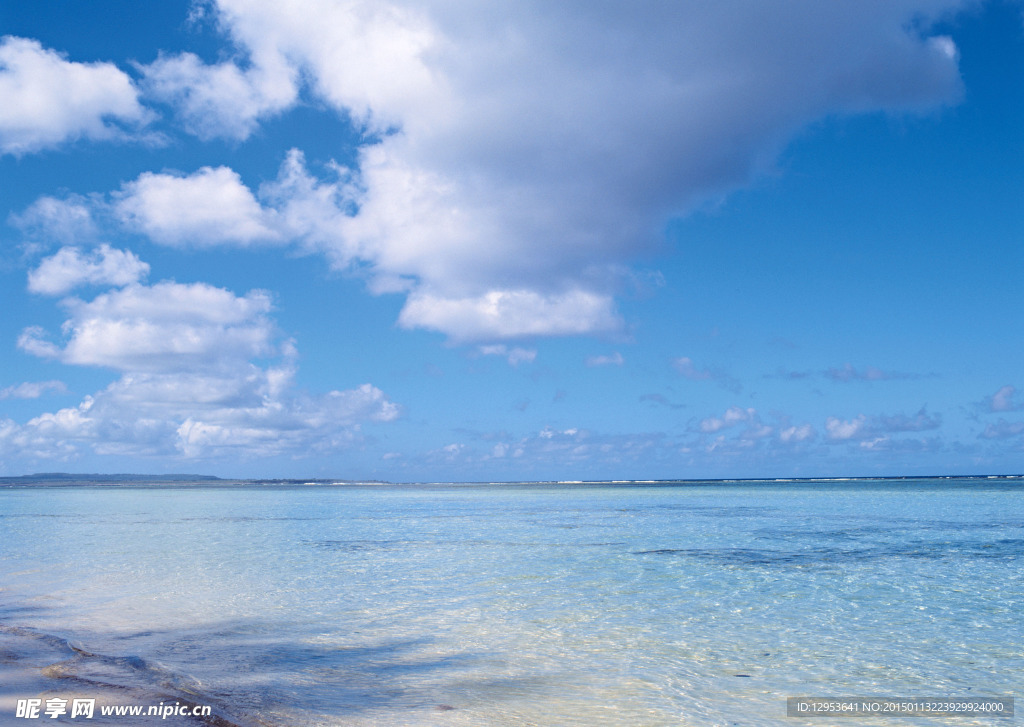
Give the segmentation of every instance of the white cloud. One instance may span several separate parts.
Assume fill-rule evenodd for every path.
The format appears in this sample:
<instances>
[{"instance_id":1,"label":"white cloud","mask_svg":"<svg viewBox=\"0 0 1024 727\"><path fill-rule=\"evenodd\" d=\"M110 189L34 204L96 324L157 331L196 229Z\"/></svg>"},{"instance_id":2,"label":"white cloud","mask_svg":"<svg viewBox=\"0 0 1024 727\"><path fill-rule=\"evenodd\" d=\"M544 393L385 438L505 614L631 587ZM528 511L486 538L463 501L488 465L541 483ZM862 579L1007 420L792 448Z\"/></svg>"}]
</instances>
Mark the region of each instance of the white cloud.
<instances>
[{"instance_id":1,"label":"white cloud","mask_svg":"<svg viewBox=\"0 0 1024 727\"><path fill-rule=\"evenodd\" d=\"M116 370L140 372L197 371L235 365L252 357L275 354L274 325L267 316L271 308L269 294L254 290L241 298L226 290L200 283L188 284L162 282L152 286L132 285L122 289L105 293L88 302L77 299L66 300L63 304L72 315L63 327L66 340L62 347L50 342L39 328L25 329L18 346L30 353L60 360L64 363L108 367Z\"/></svg>"},{"instance_id":2,"label":"white cloud","mask_svg":"<svg viewBox=\"0 0 1024 727\"><path fill-rule=\"evenodd\" d=\"M59 199L47 195L36 200L22 214L12 214L9 218L9 223L20 229L26 234L36 239L56 242L66 245L71 245L96 237L97 229L92 213L93 204L86 199L74 197Z\"/></svg>"},{"instance_id":3,"label":"white cloud","mask_svg":"<svg viewBox=\"0 0 1024 727\"><path fill-rule=\"evenodd\" d=\"M426 15L411 3L368 3L357 0L329 0L270 2L258 0L225 0L216 3L221 21L237 44L248 51L254 70L265 73L280 68L299 68L306 72L316 94L338 108L351 113L358 122L379 131L403 122L432 101L439 80L423 61L423 55L436 47L439 41Z\"/></svg>"},{"instance_id":4,"label":"white cloud","mask_svg":"<svg viewBox=\"0 0 1024 727\"><path fill-rule=\"evenodd\" d=\"M880 436L869 440L861 441L858 446L861 450L875 452L921 453L926 452L937 452L944 449L944 443L938 438L894 438L886 436Z\"/></svg>"},{"instance_id":5,"label":"white cloud","mask_svg":"<svg viewBox=\"0 0 1024 727\"><path fill-rule=\"evenodd\" d=\"M692 381L711 381L728 390L738 394L742 389L740 382L719 367L713 369L706 367L698 369L693 360L688 357L680 357L673 360L673 367L685 378Z\"/></svg>"},{"instance_id":6,"label":"white cloud","mask_svg":"<svg viewBox=\"0 0 1024 727\"><path fill-rule=\"evenodd\" d=\"M679 373L687 379L696 381L705 380L709 380L713 378L712 372L706 368L698 370L693 361L688 357L680 357L673 360L673 365Z\"/></svg>"},{"instance_id":7,"label":"white cloud","mask_svg":"<svg viewBox=\"0 0 1024 727\"><path fill-rule=\"evenodd\" d=\"M861 370L856 369L852 364L846 362L842 368L831 367L824 372L825 376L835 382L844 383L859 381L868 382L890 380L919 378L913 374L885 371L872 366L867 366Z\"/></svg>"},{"instance_id":8,"label":"white cloud","mask_svg":"<svg viewBox=\"0 0 1024 727\"><path fill-rule=\"evenodd\" d=\"M244 140L257 128L259 121L287 108L295 102L298 94L295 70L284 63L265 64L242 70L233 62L205 65L196 55L185 53L177 56L162 56L150 66L139 66L145 77L146 96L169 103L176 107L186 129L203 139L222 137Z\"/></svg>"},{"instance_id":9,"label":"white cloud","mask_svg":"<svg viewBox=\"0 0 1024 727\"><path fill-rule=\"evenodd\" d=\"M618 332L624 325L614 305L634 259L657 248L665 220L736 188L767 169L790 137L810 121L835 113L923 111L958 99L960 85L955 48L949 38L922 38L929 20L959 6L957 0L891 0L839 5L803 0L782 5L742 2L697 5L667 2L646 5L642 12L583 2L500 5L432 0L286 0L216 0L216 22L233 40L239 57L208 66L192 55L166 56L141 69L150 95L174 105L187 128L202 136L247 137L261 119L297 104L300 89L367 132L354 169L327 181L311 177L299 153L291 153L278 181L253 194L232 170L205 168L187 177L147 173L125 187L115 209L125 222L163 244L180 246L239 245L292 241L308 251L322 251L338 269L355 268L368 277L371 291L407 293L399 325L439 331L459 342Z\"/></svg>"},{"instance_id":10,"label":"white cloud","mask_svg":"<svg viewBox=\"0 0 1024 727\"><path fill-rule=\"evenodd\" d=\"M55 51L46 49L36 40L6 36L0 39L0 139L0 152L18 155L56 146L64 142L84 138L96 140L111 139L126 136L125 127L134 128L146 122L151 115L138 103L137 92L129 76L110 63L79 63L69 61Z\"/></svg>"},{"instance_id":11,"label":"white cloud","mask_svg":"<svg viewBox=\"0 0 1024 727\"><path fill-rule=\"evenodd\" d=\"M62 303L69 312L62 343L51 342L42 328L25 329L18 344L26 352L72 364L111 368L121 374L113 383L74 406L37 416L21 426L9 421L0 426L0 455L34 458L72 459L86 449L100 455L139 456L177 455L186 458L300 456L334 451L357 444L363 423L392 421L400 415L400 408L372 383L315 396L294 389L296 351L291 341L282 341L270 317L271 298L260 290L242 296L209 285L163 282L150 286L135 284L99 295L90 301L69 298ZM4 389L0 397L26 396L59 389L56 381Z\"/></svg>"},{"instance_id":12,"label":"white cloud","mask_svg":"<svg viewBox=\"0 0 1024 727\"><path fill-rule=\"evenodd\" d=\"M861 381L872 381L883 380L890 377L879 369L869 366L862 371L855 369L850 363L846 363L841 369L831 368L826 371L826 376L832 380L838 382Z\"/></svg>"},{"instance_id":13,"label":"white cloud","mask_svg":"<svg viewBox=\"0 0 1024 727\"><path fill-rule=\"evenodd\" d=\"M521 363L531 363L535 361L538 352L534 349L527 349L520 347L514 347L510 348L503 344L495 344L478 346L478 350L481 355L494 355L507 358L508 363L512 366L517 366Z\"/></svg>"},{"instance_id":14,"label":"white cloud","mask_svg":"<svg viewBox=\"0 0 1024 727\"><path fill-rule=\"evenodd\" d=\"M869 418L862 414L850 420L844 420L834 417L828 417L825 426L829 439L834 441L857 440L878 440L887 439L884 435L907 432L917 432L937 429L941 426L942 418L940 414L929 414L923 406L914 416L908 416L903 414L887 415L880 415ZM873 446L877 447L880 442L876 442Z\"/></svg>"},{"instance_id":15,"label":"white cloud","mask_svg":"<svg viewBox=\"0 0 1024 727\"><path fill-rule=\"evenodd\" d=\"M779 440L785 444L805 442L813 440L816 435L814 429L808 424L804 424L799 426L789 426L779 432Z\"/></svg>"},{"instance_id":16,"label":"white cloud","mask_svg":"<svg viewBox=\"0 0 1024 727\"><path fill-rule=\"evenodd\" d=\"M361 260L368 260L373 256L370 251L360 249L354 241L346 238L345 231L349 218L356 211L354 199L359 195L350 170L335 164L329 166L335 178L328 182L313 177L307 170L304 155L296 148L288 152L275 182L263 185L259 191L259 196L287 236L308 251L327 253L334 267L343 269Z\"/></svg>"},{"instance_id":17,"label":"white cloud","mask_svg":"<svg viewBox=\"0 0 1024 727\"><path fill-rule=\"evenodd\" d=\"M827 432L830 439L835 440L847 440L864 436L867 428L867 420L864 415L860 415L853 420L841 420L835 417L828 417L825 426Z\"/></svg>"},{"instance_id":18,"label":"white cloud","mask_svg":"<svg viewBox=\"0 0 1024 727\"><path fill-rule=\"evenodd\" d=\"M757 413L753 408L748 408L744 409L739 407L733 406L728 409L722 417L709 417L702 420L699 424L700 431L704 433L713 433L740 423L756 421Z\"/></svg>"},{"instance_id":19,"label":"white cloud","mask_svg":"<svg viewBox=\"0 0 1024 727\"><path fill-rule=\"evenodd\" d=\"M620 366L624 365L624 357L617 351L609 355L599 355L588 357L585 362L586 366L590 367L609 366L609 365Z\"/></svg>"},{"instance_id":20,"label":"white cloud","mask_svg":"<svg viewBox=\"0 0 1024 727\"><path fill-rule=\"evenodd\" d=\"M147 235L158 243L179 247L204 247L216 245L246 245L281 241L280 233L273 229L272 214L263 208L236 172L226 167L204 167L193 174L186 176L163 173L143 173L135 181L124 184L115 204L115 212L125 224Z\"/></svg>"},{"instance_id":21,"label":"white cloud","mask_svg":"<svg viewBox=\"0 0 1024 727\"><path fill-rule=\"evenodd\" d=\"M0 389L0 400L9 399L34 399L39 398L49 392L58 393L65 393L66 387L63 382L55 380L39 382L26 382L16 385Z\"/></svg>"},{"instance_id":22,"label":"white cloud","mask_svg":"<svg viewBox=\"0 0 1024 727\"><path fill-rule=\"evenodd\" d=\"M958 99L960 86L955 48L950 39L921 37L930 20L961 5L954 0L892 0L846 4L800 1L781 5L748 2L647 4L642 11L583 2L500 5L429 0L394 0L369 4L352 0L217 0L217 17L246 62L205 66L189 56L161 59L148 70L152 90L176 104L196 133L246 136L257 118L288 106L296 78L304 79L306 91L369 132L350 182L279 185L275 210L290 209L290 235L325 252L336 267L362 266L372 276L371 289L409 292L401 325L440 331L457 341L605 332L622 328L614 303L626 264L657 245L664 220L736 188L767 168L790 137L808 122L835 113L923 111ZM292 182L309 176L297 165Z\"/></svg>"},{"instance_id":23,"label":"white cloud","mask_svg":"<svg viewBox=\"0 0 1024 727\"><path fill-rule=\"evenodd\" d=\"M1015 387L1011 385L1006 385L999 388L992 396L987 398L986 402L988 411L993 412L1003 412L1016 411L1024 409L1024 403L1020 403L1017 399L1017 393Z\"/></svg>"},{"instance_id":24,"label":"white cloud","mask_svg":"<svg viewBox=\"0 0 1024 727\"><path fill-rule=\"evenodd\" d=\"M20 446L28 449L21 456L70 458L84 447L100 455L137 456L159 456L176 455L190 459L231 457L258 458L286 455L297 457L340 450L358 441L361 423L369 421L390 422L399 416L400 410L382 391L369 384L316 397L302 395L294 392L288 367L263 369L251 365L226 375L180 373L126 374L101 391L84 399L79 405L39 416L20 426L9 421L5 434L0 432L0 453L11 454Z\"/></svg>"},{"instance_id":25,"label":"white cloud","mask_svg":"<svg viewBox=\"0 0 1024 727\"><path fill-rule=\"evenodd\" d=\"M191 415L176 428L176 447L187 457L222 456L231 450L252 455L258 452L260 456L285 453L300 455L311 451L322 452L345 447L354 440L360 423L367 421L387 422L397 418L401 411L381 390L368 383L354 389L343 391L333 391L321 397L262 396L259 402L253 399L254 406L233 406Z\"/></svg>"},{"instance_id":26,"label":"white cloud","mask_svg":"<svg viewBox=\"0 0 1024 727\"><path fill-rule=\"evenodd\" d=\"M922 407L914 416L908 416L903 414L887 415L880 415L874 419L876 428L886 433L925 431L940 428L942 421L941 414L930 414L926 411L926 407Z\"/></svg>"},{"instance_id":27,"label":"white cloud","mask_svg":"<svg viewBox=\"0 0 1024 727\"><path fill-rule=\"evenodd\" d=\"M566 335L615 330L621 323L611 298L580 289L551 294L544 294L526 289L512 290L492 290L480 296L451 298L420 292L411 293L399 317L399 324L406 328L424 327L446 332L456 340L465 340L552 335Z\"/></svg>"},{"instance_id":28,"label":"white cloud","mask_svg":"<svg viewBox=\"0 0 1024 727\"><path fill-rule=\"evenodd\" d=\"M659 433L616 434L598 433L573 427L562 429L546 427L540 431L517 437L505 431L481 433L474 441L453 443L394 464L416 473L419 467L435 465L450 476L453 471L467 479L484 479L522 477L523 468L537 478L566 477L597 480L608 476L609 467L635 474L637 466L643 472L653 471L655 460L671 456L666 435Z\"/></svg>"},{"instance_id":29,"label":"white cloud","mask_svg":"<svg viewBox=\"0 0 1024 727\"><path fill-rule=\"evenodd\" d=\"M1024 432L1024 422L1009 422L1004 419L1000 418L996 424L988 424L985 429L978 437L988 439L1004 439L1018 436Z\"/></svg>"},{"instance_id":30,"label":"white cloud","mask_svg":"<svg viewBox=\"0 0 1024 727\"><path fill-rule=\"evenodd\" d=\"M38 267L30 272L28 278L28 288L31 292L49 295L62 295L81 285L104 285L123 286L138 282L149 274L149 265L143 262L132 252L114 249L105 243L88 255L74 247L65 247L53 255L42 260Z\"/></svg>"}]
</instances>

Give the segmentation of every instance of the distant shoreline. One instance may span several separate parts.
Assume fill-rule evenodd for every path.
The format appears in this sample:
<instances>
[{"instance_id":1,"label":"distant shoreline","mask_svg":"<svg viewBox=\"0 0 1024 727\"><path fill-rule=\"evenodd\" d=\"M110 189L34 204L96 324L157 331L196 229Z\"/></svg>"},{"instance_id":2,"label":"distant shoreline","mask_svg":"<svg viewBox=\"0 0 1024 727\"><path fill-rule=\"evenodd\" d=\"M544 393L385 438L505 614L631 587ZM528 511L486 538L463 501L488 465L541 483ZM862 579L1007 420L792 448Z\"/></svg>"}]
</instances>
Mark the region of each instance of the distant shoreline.
<instances>
[{"instance_id":1,"label":"distant shoreline","mask_svg":"<svg viewBox=\"0 0 1024 727\"><path fill-rule=\"evenodd\" d=\"M446 481L396 482L377 480L352 480L333 478L274 478L268 479L222 478L208 475L186 474L153 475L137 474L101 474L39 473L28 475L0 477L0 488L33 487L74 487L91 486L114 487L218 487L385 486L581 486L663 486L700 485L813 483L836 484L847 482L900 481L1024 480L1024 474L932 475L903 475L835 477L751 478L699 478L642 480Z\"/></svg>"}]
</instances>

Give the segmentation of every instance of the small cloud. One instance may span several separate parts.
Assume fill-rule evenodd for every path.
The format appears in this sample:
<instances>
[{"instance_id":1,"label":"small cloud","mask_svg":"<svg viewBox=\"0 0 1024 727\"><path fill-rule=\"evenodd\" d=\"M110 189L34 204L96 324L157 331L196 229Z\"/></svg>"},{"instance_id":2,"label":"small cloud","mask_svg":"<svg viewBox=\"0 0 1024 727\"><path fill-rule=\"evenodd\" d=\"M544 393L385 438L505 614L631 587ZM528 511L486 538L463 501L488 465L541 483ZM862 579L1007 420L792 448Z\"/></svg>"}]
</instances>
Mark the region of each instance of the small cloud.
<instances>
[{"instance_id":1,"label":"small cloud","mask_svg":"<svg viewBox=\"0 0 1024 727\"><path fill-rule=\"evenodd\" d=\"M256 290L240 297L227 290L201 283L185 284L165 281L152 286L133 285L101 294L91 301L73 300L66 304L72 316L61 326L66 340L62 349L47 339L45 332L37 327L26 328L18 340L19 347L29 353L71 364L106 367L124 371L192 371L221 369L227 363L276 353L273 341L276 329L268 314L272 307L269 293Z\"/></svg>"},{"instance_id":2,"label":"small cloud","mask_svg":"<svg viewBox=\"0 0 1024 727\"><path fill-rule=\"evenodd\" d=\"M743 388L739 382L731 376L720 369L698 368L690 357L680 357L673 360L672 364L676 371L685 378L692 381L711 381L732 392L737 393Z\"/></svg>"},{"instance_id":3,"label":"small cloud","mask_svg":"<svg viewBox=\"0 0 1024 727\"><path fill-rule=\"evenodd\" d=\"M477 348L480 355L489 356L498 356L505 357L511 366L516 367L521 363L534 363L538 352L534 349L527 349L519 347L514 347L510 348L503 344L497 344L495 345L482 345Z\"/></svg>"},{"instance_id":4,"label":"small cloud","mask_svg":"<svg viewBox=\"0 0 1024 727\"><path fill-rule=\"evenodd\" d=\"M1024 433L1024 422L1009 422L1001 418L996 424L989 424L979 436L980 438L989 439L1005 439L1014 437Z\"/></svg>"},{"instance_id":5,"label":"small cloud","mask_svg":"<svg viewBox=\"0 0 1024 727\"><path fill-rule=\"evenodd\" d=\"M85 253L77 247L63 247L55 254L44 259L28 276L28 290L34 293L49 295L62 295L77 287L84 285L105 285L121 287L138 282L148 275L150 266L129 251L115 249L103 243L98 249Z\"/></svg>"},{"instance_id":6,"label":"small cloud","mask_svg":"<svg viewBox=\"0 0 1024 727\"><path fill-rule=\"evenodd\" d=\"M624 357L618 352L614 352L610 355L601 355L588 357L585 362L586 366L591 367L595 367L612 365L617 366L622 366L624 362Z\"/></svg>"},{"instance_id":7,"label":"small cloud","mask_svg":"<svg viewBox=\"0 0 1024 727\"><path fill-rule=\"evenodd\" d=\"M711 417L703 419L699 424L699 430L704 433L710 433L717 432L723 429L729 428L741 422L750 422L755 420L756 416L756 411L752 408L745 409L733 406L729 408L722 417Z\"/></svg>"},{"instance_id":8,"label":"small cloud","mask_svg":"<svg viewBox=\"0 0 1024 727\"><path fill-rule=\"evenodd\" d=\"M247 246L254 244L283 242L284 238L274 225L273 213L263 208L235 170L223 166L218 168L204 167L189 176L144 172L136 180L123 185L114 207L117 216L128 227L145 234L157 243L174 247L207 247L219 245Z\"/></svg>"},{"instance_id":9,"label":"small cloud","mask_svg":"<svg viewBox=\"0 0 1024 727\"><path fill-rule=\"evenodd\" d=\"M887 372L872 366L868 366L862 369L857 369L849 363L845 363L842 368L829 368L823 373L827 378L837 383L845 383L857 381L866 382L918 378L913 374L894 372Z\"/></svg>"},{"instance_id":10,"label":"small cloud","mask_svg":"<svg viewBox=\"0 0 1024 727\"><path fill-rule=\"evenodd\" d=\"M790 426L784 429L779 432L779 439L782 443L791 444L814 440L816 434L813 428L810 424L805 424L800 426Z\"/></svg>"},{"instance_id":11,"label":"small cloud","mask_svg":"<svg viewBox=\"0 0 1024 727\"><path fill-rule=\"evenodd\" d=\"M926 439L912 438L893 438L886 436L880 436L869 440L861 441L858 446L862 451L909 453L934 452L942 450L944 446L941 440L935 437Z\"/></svg>"},{"instance_id":12,"label":"small cloud","mask_svg":"<svg viewBox=\"0 0 1024 727\"><path fill-rule=\"evenodd\" d=\"M857 418L850 420L841 420L835 417L829 417L826 421L825 426L829 439L836 441L848 440L858 438L864 431L866 427L866 417L860 414Z\"/></svg>"},{"instance_id":13,"label":"small cloud","mask_svg":"<svg viewBox=\"0 0 1024 727\"><path fill-rule=\"evenodd\" d=\"M747 440L757 440L769 437L775 432L774 427L758 422L754 422L741 434L741 438Z\"/></svg>"},{"instance_id":14,"label":"small cloud","mask_svg":"<svg viewBox=\"0 0 1024 727\"><path fill-rule=\"evenodd\" d=\"M1024 410L1024 404L1018 400L1017 393L1015 387L1011 385L1005 385L1000 388L991 396L986 398L983 402L989 412L1008 412Z\"/></svg>"},{"instance_id":15,"label":"small cloud","mask_svg":"<svg viewBox=\"0 0 1024 727\"><path fill-rule=\"evenodd\" d=\"M611 296L579 288L556 294L545 294L526 289L492 289L478 296L460 297L444 296L418 290L410 294L399 316L399 326L409 329L420 328L435 330L448 334L454 341L469 341L475 339L515 338L526 336L565 336L618 331L624 325Z\"/></svg>"},{"instance_id":16,"label":"small cloud","mask_svg":"<svg viewBox=\"0 0 1024 727\"><path fill-rule=\"evenodd\" d=\"M711 371L706 368L699 370L695 366L693 361L688 357L680 357L673 360L673 366L683 377L693 381L708 380L713 378Z\"/></svg>"},{"instance_id":17,"label":"small cloud","mask_svg":"<svg viewBox=\"0 0 1024 727\"><path fill-rule=\"evenodd\" d=\"M686 404L679 404L671 402L668 398L658 393L644 394L638 399L641 401L649 401L659 405L665 406L671 409L681 409L686 408Z\"/></svg>"},{"instance_id":18,"label":"small cloud","mask_svg":"<svg viewBox=\"0 0 1024 727\"><path fill-rule=\"evenodd\" d=\"M770 378L786 380L803 380L811 378L813 374L809 371L791 371L780 367L778 368L774 374L765 374L763 378Z\"/></svg>"},{"instance_id":19,"label":"small cloud","mask_svg":"<svg viewBox=\"0 0 1024 727\"><path fill-rule=\"evenodd\" d=\"M45 196L39 198L20 214L11 213L7 222L34 240L49 242L53 241L66 245L71 245L96 238L98 229L93 218L92 205L84 198L74 196L64 199Z\"/></svg>"},{"instance_id":20,"label":"small cloud","mask_svg":"<svg viewBox=\"0 0 1024 727\"><path fill-rule=\"evenodd\" d=\"M574 427L559 431L554 429L549 426L547 426L538 433L539 438L547 440L570 438L576 438L580 433L579 429Z\"/></svg>"},{"instance_id":21,"label":"small cloud","mask_svg":"<svg viewBox=\"0 0 1024 727\"><path fill-rule=\"evenodd\" d=\"M862 414L849 421L830 416L826 421L825 428L831 441L857 440L864 441L882 438L886 435L907 432L915 432L939 429L942 419L940 414L929 414L923 406L915 415L909 416L902 414L876 416L869 418Z\"/></svg>"},{"instance_id":22,"label":"small cloud","mask_svg":"<svg viewBox=\"0 0 1024 727\"><path fill-rule=\"evenodd\" d=\"M923 406L912 418L902 414L887 416L879 416L876 420L878 428L885 432L892 433L896 432L921 431L936 429L941 426L941 414L928 414Z\"/></svg>"},{"instance_id":23,"label":"small cloud","mask_svg":"<svg viewBox=\"0 0 1024 727\"><path fill-rule=\"evenodd\" d=\"M269 64L254 66L244 70L231 61L208 66L191 52L174 56L161 55L150 65L137 67L144 77L143 86L148 96L173 106L187 131L204 140L223 138L241 141L249 137L257 128L260 120L274 116L294 104L298 94L296 71L283 64ZM195 23L202 15L193 10L189 16L189 22Z\"/></svg>"},{"instance_id":24,"label":"small cloud","mask_svg":"<svg viewBox=\"0 0 1024 727\"><path fill-rule=\"evenodd\" d=\"M0 114L0 152L19 156L80 139L107 140L128 138L127 130L140 127L152 119L152 114L139 104L137 91L128 75L110 63L79 63L66 60L62 55L32 39L7 36L0 39L0 98L4 99Z\"/></svg>"},{"instance_id":25,"label":"small cloud","mask_svg":"<svg viewBox=\"0 0 1024 727\"><path fill-rule=\"evenodd\" d=\"M34 399L39 398L48 392L57 393L65 393L67 389L64 383L56 380L39 382L26 382L18 385L6 387L0 391L0 400L9 399Z\"/></svg>"}]
</instances>

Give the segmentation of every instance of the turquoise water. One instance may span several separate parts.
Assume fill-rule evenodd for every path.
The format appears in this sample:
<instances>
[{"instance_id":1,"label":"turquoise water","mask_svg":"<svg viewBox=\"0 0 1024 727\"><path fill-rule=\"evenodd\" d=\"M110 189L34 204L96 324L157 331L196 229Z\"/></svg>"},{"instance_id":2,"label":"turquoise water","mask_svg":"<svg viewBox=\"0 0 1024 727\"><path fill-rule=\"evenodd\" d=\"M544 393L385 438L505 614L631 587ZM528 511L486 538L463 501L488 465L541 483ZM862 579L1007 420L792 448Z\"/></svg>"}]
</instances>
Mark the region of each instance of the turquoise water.
<instances>
[{"instance_id":1,"label":"turquoise water","mask_svg":"<svg viewBox=\"0 0 1024 727\"><path fill-rule=\"evenodd\" d=\"M1024 693L1024 490L1012 481L960 480L652 486L403 486L255 488L13 488L0 490L0 624L9 663L38 667L38 660L17 658L45 641L61 661L53 692L71 683L86 693L90 684L119 687L138 700L186 697L238 725L825 725L824 721L786 718L787 696L1012 696ZM931 724L936 720L876 718L856 724ZM993 719L961 717L956 725L995 724Z\"/></svg>"}]
</instances>

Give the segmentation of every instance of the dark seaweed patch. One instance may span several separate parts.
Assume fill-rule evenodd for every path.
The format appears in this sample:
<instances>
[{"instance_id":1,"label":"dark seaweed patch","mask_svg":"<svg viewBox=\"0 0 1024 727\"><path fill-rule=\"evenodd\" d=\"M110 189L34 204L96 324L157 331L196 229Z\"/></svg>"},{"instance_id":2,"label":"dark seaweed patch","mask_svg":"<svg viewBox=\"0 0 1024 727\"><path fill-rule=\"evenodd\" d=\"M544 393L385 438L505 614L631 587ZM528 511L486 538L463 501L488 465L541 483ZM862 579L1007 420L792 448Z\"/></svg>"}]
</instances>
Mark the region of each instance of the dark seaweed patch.
<instances>
[{"instance_id":1,"label":"dark seaweed patch","mask_svg":"<svg viewBox=\"0 0 1024 727\"><path fill-rule=\"evenodd\" d=\"M633 554L688 557L724 565L743 566L812 566L862 562L887 559L942 560L966 559L971 560L1016 560L1024 556L1024 539L1008 538L988 542L975 540L917 542L895 545L881 545L856 548L825 548L794 550L738 548L669 548L638 551Z\"/></svg>"}]
</instances>

